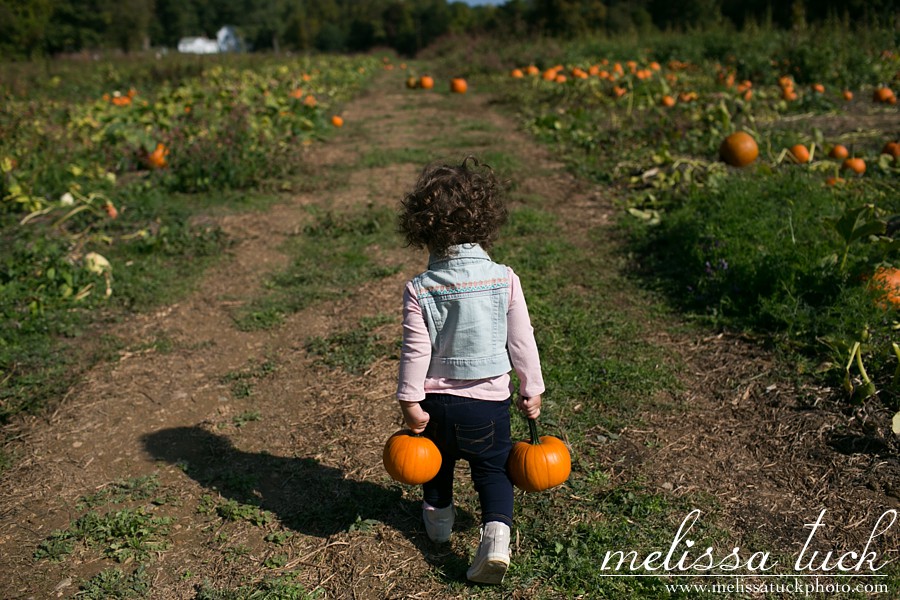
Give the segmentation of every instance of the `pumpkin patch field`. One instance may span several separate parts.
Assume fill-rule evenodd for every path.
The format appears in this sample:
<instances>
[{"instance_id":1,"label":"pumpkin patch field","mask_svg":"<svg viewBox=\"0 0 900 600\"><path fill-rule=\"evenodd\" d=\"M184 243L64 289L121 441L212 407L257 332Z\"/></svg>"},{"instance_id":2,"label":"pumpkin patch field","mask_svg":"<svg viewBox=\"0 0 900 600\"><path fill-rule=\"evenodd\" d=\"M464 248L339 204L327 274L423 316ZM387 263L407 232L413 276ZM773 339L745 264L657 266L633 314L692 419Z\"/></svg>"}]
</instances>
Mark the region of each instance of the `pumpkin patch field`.
<instances>
[{"instance_id":1,"label":"pumpkin patch field","mask_svg":"<svg viewBox=\"0 0 900 600\"><path fill-rule=\"evenodd\" d=\"M895 32L832 27L784 32L705 32L572 40L443 39L411 58L384 51L355 55L118 56L0 64L0 597L236 600L304 598L788 598L787 582L833 587L810 598L888 598L900 595L900 523L890 521L900 506L900 167L899 56ZM472 586L464 577L479 541L479 505L464 463L457 464L454 531L449 543L433 543L425 535L419 486L443 463L426 439L405 432L396 399L404 285L428 260L395 232L399 202L429 162L461 160L471 153L491 166L503 182L510 217L490 255L520 275L548 387L536 422L514 415L511 478L516 483L511 565L501 586Z\"/></svg>"}]
</instances>

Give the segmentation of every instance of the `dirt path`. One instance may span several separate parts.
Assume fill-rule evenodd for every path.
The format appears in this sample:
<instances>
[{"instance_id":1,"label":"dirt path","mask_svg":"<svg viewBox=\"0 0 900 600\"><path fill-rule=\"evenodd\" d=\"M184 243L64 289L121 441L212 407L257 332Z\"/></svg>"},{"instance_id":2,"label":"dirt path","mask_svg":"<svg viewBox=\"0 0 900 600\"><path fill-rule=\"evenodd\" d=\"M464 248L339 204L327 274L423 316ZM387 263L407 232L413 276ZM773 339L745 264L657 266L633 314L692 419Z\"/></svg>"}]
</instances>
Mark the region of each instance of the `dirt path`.
<instances>
[{"instance_id":1,"label":"dirt path","mask_svg":"<svg viewBox=\"0 0 900 600\"><path fill-rule=\"evenodd\" d=\"M374 90L349 104L343 113L348 125L328 143L311 147L309 159L323 170L359 165L341 186L297 197L264 213L224 217L221 225L236 242L230 257L209 273L198 290L180 303L134 319L115 332L130 347L116 362L96 368L66 396L56 413L24 425L19 464L4 474L0 494L0 598L72 597L81 582L115 564L96 550L80 548L61 562L32 559L35 548L55 530L64 529L87 510L79 498L116 489L113 483L150 475L157 486L142 505L147 515L169 518L167 547L146 564L153 598L193 598L200 585L237 588L268 570L274 575L291 571L306 589L323 588L331 598L463 598L468 594L442 567L464 564L478 530L470 528L450 550L435 551L420 529L417 499L387 481L379 459L384 436L401 423L394 401L396 358L381 357L363 377L340 376L317 365L304 348L307 339L354 327L362 316L390 315L397 330L403 281L419 270L424 257L401 249L372 249L402 267L395 275L366 285L348 298L311 306L272 331L242 332L233 325L232 310L260 293L267 274L287 264L280 246L310 221L309 206L339 209L367 203L393 207L423 165L392 160L388 166L363 166L374 151L393 153L441 139L435 159L499 149L514 155L524 167L521 192L545 197L575 239L608 221L612 206L599 190L579 182L476 92L449 103L447 96L406 91L393 79L383 75ZM798 542L787 533L825 507L834 513L832 532L836 541L858 542L875 513L899 505L897 456L873 446L857 451L839 443L867 435L861 415L810 407L829 391L789 388L771 373L769 359L742 341L722 337L694 338L660 333L657 340L685 359L684 391L664 400L670 410L647 412L640 426L601 448L616 479L643 477L672 495L701 492L715 496L737 532L761 531L767 538ZM249 398L235 398L228 375L247 373L254 387ZM267 513L239 512L249 496ZM145 349L149 340L169 339L168 350ZM273 542L266 535L280 532L279 523L292 533ZM121 509L109 500L97 512ZM260 419L240 419L256 409ZM485 126L464 131L475 120Z\"/></svg>"}]
</instances>

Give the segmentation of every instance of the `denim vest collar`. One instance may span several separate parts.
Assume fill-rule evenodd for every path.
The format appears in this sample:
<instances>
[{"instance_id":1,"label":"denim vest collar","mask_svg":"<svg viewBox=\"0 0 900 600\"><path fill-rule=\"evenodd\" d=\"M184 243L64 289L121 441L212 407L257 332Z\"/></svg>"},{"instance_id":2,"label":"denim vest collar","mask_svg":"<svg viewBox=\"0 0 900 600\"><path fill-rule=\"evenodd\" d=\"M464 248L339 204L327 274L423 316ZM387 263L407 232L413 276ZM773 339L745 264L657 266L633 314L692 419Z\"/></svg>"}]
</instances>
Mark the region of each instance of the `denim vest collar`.
<instances>
[{"instance_id":1,"label":"denim vest collar","mask_svg":"<svg viewBox=\"0 0 900 600\"><path fill-rule=\"evenodd\" d=\"M482 247L476 243L467 243L463 244L450 246L445 255L441 255L429 254L428 269L439 268L442 264L453 260L462 259L477 259L491 261L490 257Z\"/></svg>"}]
</instances>

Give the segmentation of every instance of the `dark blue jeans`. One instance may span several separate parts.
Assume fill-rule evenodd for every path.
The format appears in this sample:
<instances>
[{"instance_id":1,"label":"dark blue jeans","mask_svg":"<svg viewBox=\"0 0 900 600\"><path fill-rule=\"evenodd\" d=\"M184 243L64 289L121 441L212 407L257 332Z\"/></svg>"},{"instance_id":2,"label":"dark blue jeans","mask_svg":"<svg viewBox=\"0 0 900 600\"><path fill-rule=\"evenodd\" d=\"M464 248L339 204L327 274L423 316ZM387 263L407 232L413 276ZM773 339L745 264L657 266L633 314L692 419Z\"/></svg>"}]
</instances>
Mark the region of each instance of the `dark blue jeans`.
<instances>
[{"instance_id":1,"label":"dark blue jeans","mask_svg":"<svg viewBox=\"0 0 900 600\"><path fill-rule=\"evenodd\" d=\"M512 526L513 504L513 486L507 471L507 460L512 447L510 428L510 401L488 401L445 394L427 394L420 406L431 416L423 434L434 441L442 454L442 465L437 475L423 486L423 499L435 508L444 508L452 503L454 469L457 461L463 459L469 463L474 487L479 496L482 514L482 524L497 520Z\"/></svg>"}]
</instances>

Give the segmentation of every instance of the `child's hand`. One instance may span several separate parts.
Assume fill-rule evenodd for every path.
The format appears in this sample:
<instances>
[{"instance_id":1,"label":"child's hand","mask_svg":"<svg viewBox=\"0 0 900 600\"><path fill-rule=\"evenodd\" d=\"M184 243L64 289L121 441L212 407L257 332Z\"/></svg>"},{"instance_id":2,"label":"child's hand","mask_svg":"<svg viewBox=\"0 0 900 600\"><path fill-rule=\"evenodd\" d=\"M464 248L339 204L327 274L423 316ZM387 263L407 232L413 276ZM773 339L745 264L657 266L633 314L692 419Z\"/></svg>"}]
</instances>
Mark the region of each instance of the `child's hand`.
<instances>
[{"instance_id":1,"label":"child's hand","mask_svg":"<svg viewBox=\"0 0 900 600\"><path fill-rule=\"evenodd\" d=\"M430 419L430 415L422 409L418 402L405 402L401 401L400 404L406 426L414 433L422 433Z\"/></svg>"},{"instance_id":2,"label":"child's hand","mask_svg":"<svg viewBox=\"0 0 900 600\"><path fill-rule=\"evenodd\" d=\"M541 395L537 395L530 398L520 397L517 402L517 406L527 419L537 419L540 413L541 401Z\"/></svg>"}]
</instances>

